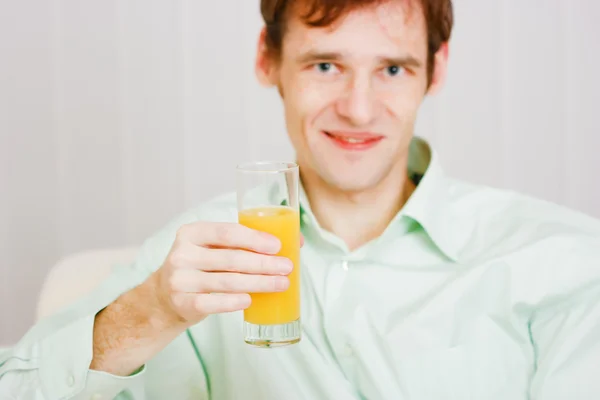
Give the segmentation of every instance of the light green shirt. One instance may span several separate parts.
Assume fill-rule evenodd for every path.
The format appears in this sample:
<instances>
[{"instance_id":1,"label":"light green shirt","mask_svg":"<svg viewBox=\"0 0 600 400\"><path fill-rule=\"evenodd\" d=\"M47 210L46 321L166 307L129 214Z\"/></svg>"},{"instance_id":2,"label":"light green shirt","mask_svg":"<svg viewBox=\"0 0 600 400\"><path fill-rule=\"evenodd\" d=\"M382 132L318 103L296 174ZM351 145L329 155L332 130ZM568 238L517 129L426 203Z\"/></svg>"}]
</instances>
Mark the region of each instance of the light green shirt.
<instances>
[{"instance_id":1,"label":"light green shirt","mask_svg":"<svg viewBox=\"0 0 600 400\"><path fill-rule=\"evenodd\" d=\"M433 400L595 400L600 399L600 222L577 212L510 192L469 184L446 177L435 154L423 140L412 140L409 168L414 177L422 176L415 192L381 237L351 252L342 240L321 228L302 194L302 229L306 241L301 253L303 338L299 344L277 349L256 349L242 342L242 313L211 316L176 339L133 376L122 378L87 369L92 358L92 335L94 315L121 294L141 282L162 263L169 250L176 231L183 224L198 220L237 221L235 194L223 195L179 217L145 243L134 265L116 270L106 282L84 299L33 327L14 348L0 356L0 398L37 399L110 399L121 393L121 399L209 399L226 400L344 400L348 399Z\"/></svg>"}]
</instances>

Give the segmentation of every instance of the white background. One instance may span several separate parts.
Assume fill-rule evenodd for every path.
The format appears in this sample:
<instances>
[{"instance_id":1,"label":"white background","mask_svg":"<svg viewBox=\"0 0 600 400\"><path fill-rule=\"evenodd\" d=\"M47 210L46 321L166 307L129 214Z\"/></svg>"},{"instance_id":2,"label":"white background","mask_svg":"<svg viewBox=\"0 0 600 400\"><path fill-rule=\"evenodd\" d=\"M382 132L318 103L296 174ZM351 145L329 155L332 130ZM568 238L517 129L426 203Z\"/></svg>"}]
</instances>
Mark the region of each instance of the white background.
<instances>
[{"instance_id":1,"label":"white background","mask_svg":"<svg viewBox=\"0 0 600 400\"><path fill-rule=\"evenodd\" d=\"M260 21L258 0L199 1L119 0L85 1L67 0L0 0L0 343L16 341L31 324L38 291L47 271L60 257L86 249L137 244L182 210L218 193L233 189L233 166L242 160L293 157L284 129L282 110L275 92L259 88L253 74L253 58ZM455 0L456 26L452 42L450 75L447 88L439 97L425 102L416 133L431 140L451 174L475 182L513 189L563 204L600 217L600 122L600 2L593 0Z\"/></svg>"}]
</instances>

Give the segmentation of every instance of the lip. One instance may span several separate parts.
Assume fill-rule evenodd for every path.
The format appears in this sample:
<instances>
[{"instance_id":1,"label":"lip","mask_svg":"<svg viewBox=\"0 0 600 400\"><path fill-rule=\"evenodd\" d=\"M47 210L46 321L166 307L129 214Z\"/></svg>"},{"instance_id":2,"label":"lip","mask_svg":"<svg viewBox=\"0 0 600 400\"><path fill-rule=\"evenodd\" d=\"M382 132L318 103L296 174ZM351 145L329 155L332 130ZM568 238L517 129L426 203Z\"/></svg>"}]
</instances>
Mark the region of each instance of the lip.
<instances>
[{"instance_id":1,"label":"lip","mask_svg":"<svg viewBox=\"0 0 600 400\"><path fill-rule=\"evenodd\" d=\"M345 150L356 151L363 151L371 149L381 142L384 138L383 136L374 134L369 132L356 132L334 131L320 131L324 136L337 147Z\"/></svg>"}]
</instances>

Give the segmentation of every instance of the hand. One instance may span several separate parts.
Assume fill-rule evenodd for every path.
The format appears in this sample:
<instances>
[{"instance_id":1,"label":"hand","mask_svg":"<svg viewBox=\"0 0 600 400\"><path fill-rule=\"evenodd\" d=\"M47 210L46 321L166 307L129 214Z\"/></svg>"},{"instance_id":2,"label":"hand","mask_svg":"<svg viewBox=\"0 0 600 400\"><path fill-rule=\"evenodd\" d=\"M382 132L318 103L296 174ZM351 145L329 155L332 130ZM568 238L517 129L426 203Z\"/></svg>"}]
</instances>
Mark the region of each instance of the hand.
<instances>
[{"instance_id":1,"label":"hand","mask_svg":"<svg viewBox=\"0 0 600 400\"><path fill-rule=\"evenodd\" d=\"M160 304L168 313L182 322L194 324L211 314L237 311L247 308L251 302L249 293L285 291L289 285L288 275L293 270L293 263L287 258L275 256L280 250L281 242L274 236L234 223L197 222L180 228L170 252L162 266L153 276L155 288Z\"/></svg>"}]
</instances>

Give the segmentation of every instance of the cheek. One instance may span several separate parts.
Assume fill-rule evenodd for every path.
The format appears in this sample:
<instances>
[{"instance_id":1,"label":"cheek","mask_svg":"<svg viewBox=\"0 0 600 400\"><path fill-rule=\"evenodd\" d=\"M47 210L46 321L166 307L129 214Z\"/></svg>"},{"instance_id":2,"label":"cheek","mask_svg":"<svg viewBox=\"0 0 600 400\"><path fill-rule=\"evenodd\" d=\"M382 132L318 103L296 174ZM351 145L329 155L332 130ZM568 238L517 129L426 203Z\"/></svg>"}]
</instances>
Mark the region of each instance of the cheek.
<instances>
[{"instance_id":1,"label":"cheek","mask_svg":"<svg viewBox=\"0 0 600 400\"><path fill-rule=\"evenodd\" d=\"M302 123L309 128L315 124L328 108L335 100L337 91L333 83L318 82L305 78L299 77L293 85L293 105L296 109L296 112L301 115Z\"/></svg>"},{"instance_id":2,"label":"cheek","mask_svg":"<svg viewBox=\"0 0 600 400\"><path fill-rule=\"evenodd\" d=\"M422 91L420 85L406 85L406 86L387 92L382 95L382 101L387 111L392 114L396 121L404 123L414 121L416 115L424 97L424 88Z\"/></svg>"}]
</instances>

